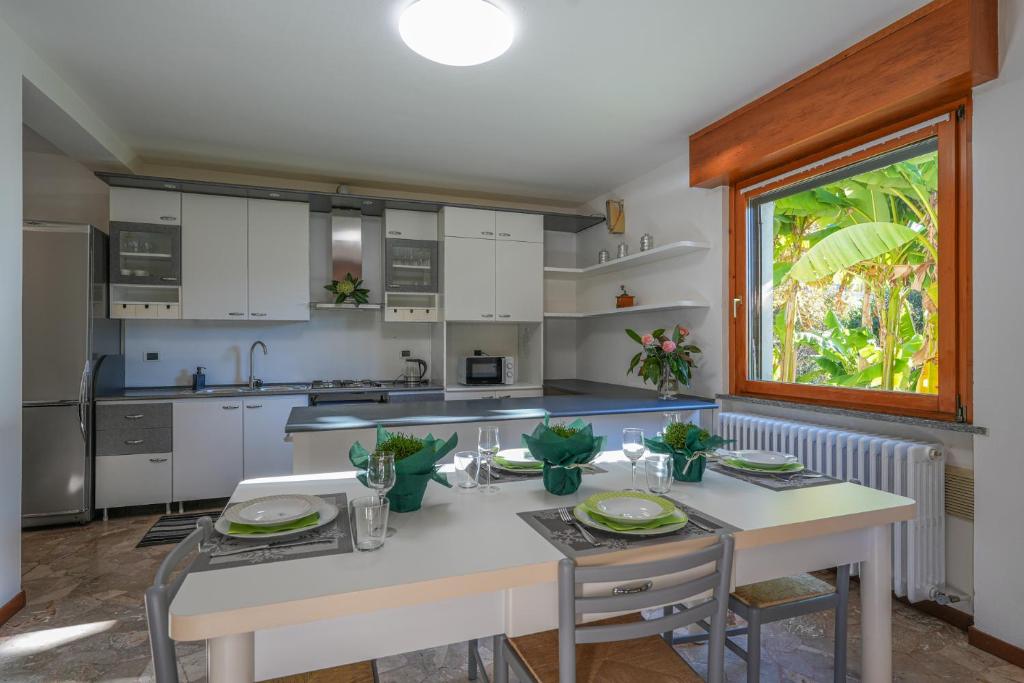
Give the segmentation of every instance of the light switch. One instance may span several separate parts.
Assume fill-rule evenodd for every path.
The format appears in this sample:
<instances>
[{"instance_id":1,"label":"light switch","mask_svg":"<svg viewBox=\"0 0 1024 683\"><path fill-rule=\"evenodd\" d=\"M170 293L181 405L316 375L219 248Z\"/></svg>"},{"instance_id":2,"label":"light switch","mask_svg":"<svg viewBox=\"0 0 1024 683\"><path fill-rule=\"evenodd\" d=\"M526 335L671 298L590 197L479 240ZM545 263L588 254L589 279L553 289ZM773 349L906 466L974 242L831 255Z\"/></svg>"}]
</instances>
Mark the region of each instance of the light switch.
<instances>
[{"instance_id":1,"label":"light switch","mask_svg":"<svg viewBox=\"0 0 1024 683\"><path fill-rule=\"evenodd\" d=\"M159 361L159 352L145 352L144 357L145 362L152 362Z\"/></svg>"}]
</instances>

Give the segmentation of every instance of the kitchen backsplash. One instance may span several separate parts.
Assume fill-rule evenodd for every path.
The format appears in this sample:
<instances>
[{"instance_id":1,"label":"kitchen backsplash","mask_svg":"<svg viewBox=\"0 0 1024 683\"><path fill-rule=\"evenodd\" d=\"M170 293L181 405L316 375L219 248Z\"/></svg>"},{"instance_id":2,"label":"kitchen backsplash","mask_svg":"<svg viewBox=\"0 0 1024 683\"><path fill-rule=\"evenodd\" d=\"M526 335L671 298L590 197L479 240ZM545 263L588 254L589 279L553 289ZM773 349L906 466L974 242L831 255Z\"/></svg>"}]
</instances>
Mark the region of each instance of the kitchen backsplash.
<instances>
[{"instance_id":1,"label":"kitchen backsplash","mask_svg":"<svg viewBox=\"0 0 1024 683\"><path fill-rule=\"evenodd\" d=\"M208 384L231 384L245 382L248 376L248 352L253 340L263 340L270 351L265 357L258 348L255 357L256 376L267 382L288 382L352 378L390 379L398 376L403 370L402 350L409 349L414 357L430 360L430 325L382 322L382 313L364 311L313 311L309 323L265 323L247 322L131 320L125 326L126 384L130 386L190 385L192 373L198 365L205 366ZM146 352L159 352L159 361L144 361ZM441 368L429 368L432 375L440 376Z\"/></svg>"}]
</instances>

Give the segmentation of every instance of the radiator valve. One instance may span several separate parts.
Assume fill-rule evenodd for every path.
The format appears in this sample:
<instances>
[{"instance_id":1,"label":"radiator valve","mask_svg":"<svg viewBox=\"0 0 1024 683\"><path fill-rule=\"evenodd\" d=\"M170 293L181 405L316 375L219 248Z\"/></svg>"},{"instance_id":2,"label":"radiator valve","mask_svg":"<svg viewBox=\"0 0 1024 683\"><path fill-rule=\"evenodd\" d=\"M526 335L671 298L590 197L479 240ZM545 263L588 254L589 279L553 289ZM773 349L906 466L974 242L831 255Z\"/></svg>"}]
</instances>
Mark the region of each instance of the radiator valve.
<instances>
[{"instance_id":1,"label":"radiator valve","mask_svg":"<svg viewBox=\"0 0 1024 683\"><path fill-rule=\"evenodd\" d=\"M930 599L940 605L948 605L960 602L962 597L954 593L948 593L933 587L930 591L929 594Z\"/></svg>"}]
</instances>

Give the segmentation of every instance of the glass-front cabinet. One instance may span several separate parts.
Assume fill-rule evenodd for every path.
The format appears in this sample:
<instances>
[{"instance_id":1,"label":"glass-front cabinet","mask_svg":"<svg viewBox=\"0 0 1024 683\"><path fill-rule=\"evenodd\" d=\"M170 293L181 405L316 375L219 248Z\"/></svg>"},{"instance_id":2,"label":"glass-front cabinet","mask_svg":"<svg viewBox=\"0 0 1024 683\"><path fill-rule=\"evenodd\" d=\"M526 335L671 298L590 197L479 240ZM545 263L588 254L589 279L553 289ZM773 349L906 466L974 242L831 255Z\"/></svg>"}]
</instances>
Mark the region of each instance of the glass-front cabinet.
<instances>
[{"instance_id":1,"label":"glass-front cabinet","mask_svg":"<svg viewBox=\"0 0 1024 683\"><path fill-rule=\"evenodd\" d=\"M423 292L436 293L438 289L438 242L434 240L416 240L387 238L385 242L385 265L386 277L385 290L391 292Z\"/></svg>"},{"instance_id":2,"label":"glass-front cabinet","mask_svg":"<svg viewBox=\"0 0 1024 683\"><path fill-rule=\"evenodd\" d=\"M118 284L181 286L181 235L180 226L170 226L140 223L130 223L111 221L110 226L110 282Z\"/></svg>"}]
</instances>

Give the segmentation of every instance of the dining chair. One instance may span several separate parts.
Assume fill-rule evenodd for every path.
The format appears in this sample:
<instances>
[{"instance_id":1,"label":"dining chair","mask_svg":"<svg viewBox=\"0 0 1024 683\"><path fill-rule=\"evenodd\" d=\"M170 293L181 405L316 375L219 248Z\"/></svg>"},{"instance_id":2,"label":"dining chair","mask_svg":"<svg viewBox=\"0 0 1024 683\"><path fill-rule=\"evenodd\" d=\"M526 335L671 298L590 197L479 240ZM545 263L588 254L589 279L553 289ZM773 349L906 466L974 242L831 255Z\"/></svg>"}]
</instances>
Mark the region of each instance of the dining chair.
<instances>
[{"instance_id":1,"label":"dining chair","mask_svg":"<svg viewBox=\"0 0 1024 683\"><path fill-rule=\"evenodd\" d=\"M739 587L729 596L729 609L745 620L748 625L726 630L725 646L747 662L747 683L759 681L761 664L761 627L767 623L828 610L834 611L835 619L834 668L834 682L841 683L846 682L847 626L850 566L844 565L836 568L836 586L808 574L780 578ZM697 623L706 632L672 637L672 644L699 642L709 639L712 625L705 622ZM747 634L747 648L743 648L732 639L743 634Z\"/></svg>"},{"instance_id":2,"label":"dining chair","mask_svg":"<svg viewBox=\"0 0 1024 683\"><path fill-rule=\"evenodd\" d=\"M193 557L184 569L171 578L172 572L207 541L213 533L213 523L210 517L204 516L197 521L197 528L171 550L158 568L153 585L146 589L144 600L156 683L179 683L178 664L174 642L169 635L169 607L195 560ZM375 660L272 679L273 683L378 683L378 675Z\"/></svg>"},{"instance_id":3,"label":"dining chair","mask_svg":"<svg viewBox=\"0 0 1024 683\"><path fill-rule=\"evenodd\" d=\"M500 635L495 637L494 658L494 683L507 683L510 671L515 673L517 680L539 683L624 683L642 680L649 683L689 683L703 680L665 641L663 634L700 621L709 621L708 680L714 683L723 681L727 595L732 574L733 536L723 534L711 545L688 554L639 563L620 565L580 566L569 557L559 562L558 575L559 627L554 630L510 638ZM646 620L639 612L668 604L676 605L670 612ZM577 624L578 617L620 613L620 616ZM700 572L698 579L687 576L659 579L664 585L655 587L655 579L692 571ZM620 584L609 590L593 584Z\"/></svg>"}]
</instances>

